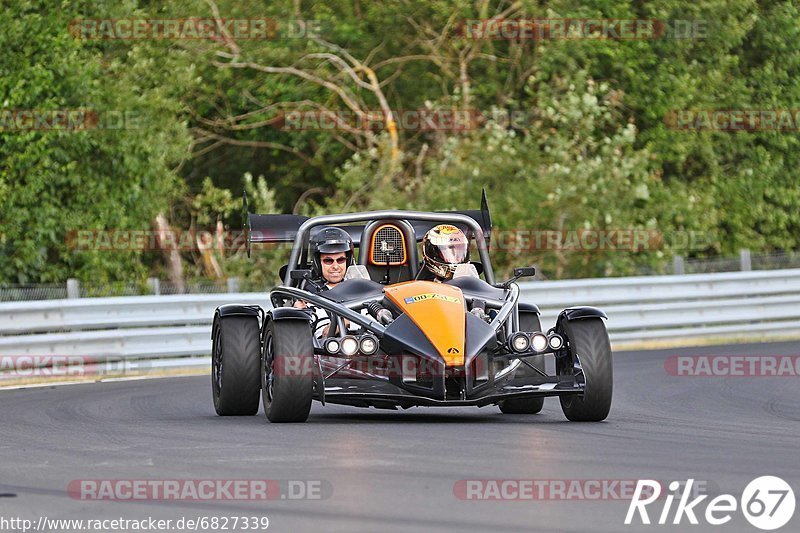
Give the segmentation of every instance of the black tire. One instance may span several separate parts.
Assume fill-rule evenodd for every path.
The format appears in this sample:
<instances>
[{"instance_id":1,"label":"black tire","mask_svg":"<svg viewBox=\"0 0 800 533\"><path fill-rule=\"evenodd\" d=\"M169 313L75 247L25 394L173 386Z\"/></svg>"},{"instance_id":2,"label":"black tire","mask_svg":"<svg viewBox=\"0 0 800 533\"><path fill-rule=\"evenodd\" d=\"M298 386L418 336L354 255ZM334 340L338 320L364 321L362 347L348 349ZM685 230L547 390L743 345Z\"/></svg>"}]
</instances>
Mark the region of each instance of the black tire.
<instances>
[{"instance_id":1,"label":"black tire","mask_svg":"<svg viewBox=\"0 0 800 533\"><path fill-rule=\"evenodd\" d=\"M544 403L544 397L528 398L508 400L499 403L500 410L505 414L537 414L542 410ZM520 313L520 331L542 331L539 316L534 313ZM523 363L517 370L516 377L530 377L540 375ZM538 355L527 359L536 367L544 372L545 366L544 355Z\"/></svg>"},{"instance_id":2,"label":"black tire","mask_svg":"<svg viewBox=\"0 0 800 533\"><path fill-rule=\"evenodd\" d=\"M563 333L569 344L570 357L564 357L564 363L559 365L559 374L568 375L573 374L572 361L577 353L585 379L585 390L583 395L560 396L562 410L569 421L602 421L608 417L612 400L613 384L613 366L610 342L605 324L601 318L587 318L570 322L565 320Z\"/></svg>"},{"instance_id":3,"label":"black tire","mask_svg":"<svg viewBox=\"0 0 800 533\"><path fill-rule=\"evenodd\" d=\"M268 321L266 330L262 363L261 379L262 397L265 415L270 422L305 422L309 416L313 394L313 368L314 360L312 332L308 322L297 320Z\"/></svg>"},{"instance_id":4,"label":"black tire","mask_svg":"<svg viewBox=\"0 0 800 533\"><path fill-rule=\"evenodd\" d=\"M214 337L212 341L212 391L215 410L219 416L237 416L254 415L258 412L260 388L260 333L258 319L254 317L233 316L223 317L216 316L214 322Z\"/></svg>"}]
</instances>

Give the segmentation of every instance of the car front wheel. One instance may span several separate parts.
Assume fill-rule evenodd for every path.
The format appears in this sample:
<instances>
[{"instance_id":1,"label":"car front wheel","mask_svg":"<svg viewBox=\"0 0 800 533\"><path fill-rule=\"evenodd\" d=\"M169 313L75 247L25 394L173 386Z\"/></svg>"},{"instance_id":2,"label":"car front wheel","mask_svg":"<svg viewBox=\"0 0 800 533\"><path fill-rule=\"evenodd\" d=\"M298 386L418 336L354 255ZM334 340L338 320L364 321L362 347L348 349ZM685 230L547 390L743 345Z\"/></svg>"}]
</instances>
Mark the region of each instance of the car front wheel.
<instances>
[{"instance_id":1,"label":"car front wheel","mask_svg":"<svg viewBox=\"0 0 800 533\"><path fill-rule=\"evenodd\" d=\"M313 394L313 371L314 359L312 333L309 323L299 320L270 320L267 325L262 361L261 382L262 397L265 414L269 422L305 422L309 416Z\"/></svg>"},{"instance_id":2,"label":"car front wheel","mask_svg":"<svg viewBox=\"0 0 800 533\"><path fill-rule=\"evenodd\" d=\"M254 415L258 412L260 388L259 384L260 336L258 319L254 317L232 316L222 317L218 315L214 318L212 348L212 390L215 409L219 416L229 416Z\"/></svg>"},{"instance_id":3,"label":"car front wheel","mask_svg":"<svg viewBox=\"0 0 800 533\"><path fill-rule=\"evenodd\" d=\"M612 400L613 382L612 354L606 326L601 318L587 318L570 322L565 320L563 333L569 345L569 357L565 357L556 363L559 375L579 375L582 370L585 389L582 395L560 396L562 409L568 420L575 421L602 421L608 416ZM576 370L575 361L580 362L580 370Z\"/></svg>"}]
</instances>

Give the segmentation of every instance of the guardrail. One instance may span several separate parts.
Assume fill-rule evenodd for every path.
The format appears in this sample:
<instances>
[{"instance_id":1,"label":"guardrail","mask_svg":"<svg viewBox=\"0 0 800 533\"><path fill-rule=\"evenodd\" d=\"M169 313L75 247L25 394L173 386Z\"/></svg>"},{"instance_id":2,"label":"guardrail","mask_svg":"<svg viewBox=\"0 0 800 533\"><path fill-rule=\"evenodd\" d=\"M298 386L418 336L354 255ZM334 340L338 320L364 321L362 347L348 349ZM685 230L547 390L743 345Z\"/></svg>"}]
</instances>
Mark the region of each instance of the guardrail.
<instances>
[{"instance_id":1,"label":"guardrail","mask_svg":"<svg viewBox=\"0 0 800 533\"><path fill-rule=\"evenodd\" d=\"M542 311L542 325L549 328L562 308L578 305L592 305L604 309L609 316L608 327L615 347L633 343L689 340L762 338L766 339L800 334L800 269L712 274L529 282L520 284L522 300L538 304ZM52 355L109 356L147 358L210 354L210 328L214 309L219 305L235 302L269 305L266 293L214 294L99 298L0 303L0 355Z\"/></svg>"}]
</instances>

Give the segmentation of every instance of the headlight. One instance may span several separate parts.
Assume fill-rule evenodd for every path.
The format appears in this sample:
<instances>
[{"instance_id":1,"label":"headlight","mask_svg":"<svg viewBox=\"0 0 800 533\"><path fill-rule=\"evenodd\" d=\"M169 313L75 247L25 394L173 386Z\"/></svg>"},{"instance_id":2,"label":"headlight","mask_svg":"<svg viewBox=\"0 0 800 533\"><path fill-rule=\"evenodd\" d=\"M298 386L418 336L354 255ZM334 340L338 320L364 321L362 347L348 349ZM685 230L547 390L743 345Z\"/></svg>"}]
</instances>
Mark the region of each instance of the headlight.
<instances>
[{"instance_id":1,"label":"headlight","mask_svg":"<svg viewBox=\"0 0 800 533\"><path fill-rule=\"evenodd\" d=\"M371 355L377 352L378 348L378 339L371 335L366 335L361 338L359 344L360 350L363 354L367 355Z\"/></svg>"},{"instance_id":2,"label":"headlight","mask_svg":"<svg viewBox=\"0 0 800 533\"><path fill-rule=\"evenodd\" d=\"M551 349L556 350L560 349L563 345L563 340L561 336L557 334L552 334L549 339L549 345Z\"/></svg>"},{"instance_id":3,"label":"headlight","mask_svg":"<svg viewBox=\"0 0 800 533\"><path fill-rule=\"evenodd\" d=\"M512 335L509 340L509 344L512 350L513 351L519 353L527 352L530 347L530 340L527 334L523 332L517 332Z\"/></svg>"},{"instance_id":4,"label":"headlight","mask_svg":"<svg viewBox=\"0 0 800 533\"><path fill-rule=\"evenodd\" d=\"M352 336L347 336L341 339L341 351L343 355L347 356L351 356L358 352L359 344L356 338Z\"/></svg>"},{"instance_id":5,"label":"headlight","mask_svg":"<svg viewBox=\"0 0 800 533\"><path fill-rule=\"evenodd\" d=\"M325 343L325 350L330 354L335 354L339 352L340 348L340 343L338 339L328 339Z\"/></svg>"},{"instance_id":6,"label":"headlight","mask_svg":"<svg viewBox=\"0 0 800 533\"><path fill-rule=\"evenodd\" d=\"M535 333L532 337L531 341L534 351L541 352L547 349L548 345L548 339L544 334L540 333Z\"/></svg>"}]
</instances>

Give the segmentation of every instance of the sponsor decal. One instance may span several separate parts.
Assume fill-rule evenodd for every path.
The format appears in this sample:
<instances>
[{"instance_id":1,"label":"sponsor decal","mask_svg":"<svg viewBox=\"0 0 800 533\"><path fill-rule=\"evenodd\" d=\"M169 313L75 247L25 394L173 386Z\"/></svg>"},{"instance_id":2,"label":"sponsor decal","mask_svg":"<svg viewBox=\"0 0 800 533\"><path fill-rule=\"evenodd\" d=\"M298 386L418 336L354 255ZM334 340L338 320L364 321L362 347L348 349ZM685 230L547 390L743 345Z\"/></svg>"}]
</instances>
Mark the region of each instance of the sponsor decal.
<instances>
[{"instance_id":1,"label":"sponsor decal","mask_svg":"<svg viewBox=\"0 0 800 533\"><path fill-rule=\"evenodd\" d=\"M410 297L406 297L404 300L406 304L411 304L416 303L422 301L433 299L454 303L460 304L461 300L456 297L449 296L433 293L424 293L414 296Z\"/></svg>"},{"instance_id":2,"label":"sponsor decal","mask_svg":"<svg viewBox=\"0 0 800 533\"><path fill-rule=\"evenodd\" d=\"M445 234L453 234L458 233L461 231L456 226L450 225L440 225L439 228L440 233Z\"/></svg>"}]
</instances>

